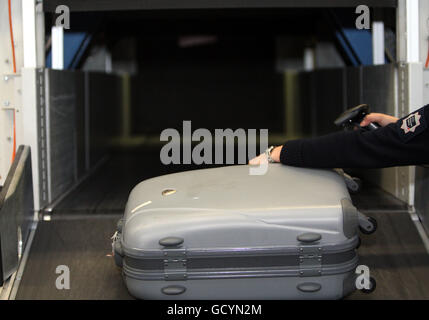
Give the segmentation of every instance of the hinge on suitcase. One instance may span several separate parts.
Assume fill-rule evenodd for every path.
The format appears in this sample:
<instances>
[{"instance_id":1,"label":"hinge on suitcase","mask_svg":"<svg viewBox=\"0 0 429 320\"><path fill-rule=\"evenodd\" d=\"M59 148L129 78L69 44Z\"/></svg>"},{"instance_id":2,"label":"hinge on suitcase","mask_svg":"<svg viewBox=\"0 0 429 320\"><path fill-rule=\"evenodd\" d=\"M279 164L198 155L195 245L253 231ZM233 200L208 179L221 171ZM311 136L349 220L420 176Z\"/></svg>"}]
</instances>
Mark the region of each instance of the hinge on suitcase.
<instances>
[{"instance_id":1,"label":"hinge on suitcase","mask_svg":"<svg viewBox=\"0 0 429 320\"><path fill-rule=\"evenodd\" d=\"M182 280L186 280L187 276L187 262L186 249L164 249L163 252L164 258L163 263L164 261L164 277L166 281Z\"/></svg>"},{"instance_id":2,"label":"hinge on suitcase","mask_svg":"<svg viewBox=\"0 0 429 320\"><path fill-rule=\"evenodd\" d=\"M299 274L301 277L318 276L322 275L322 251L323 251L322 247L312 247L300 246L299 249Z\"/></svg>"}]
</instances>

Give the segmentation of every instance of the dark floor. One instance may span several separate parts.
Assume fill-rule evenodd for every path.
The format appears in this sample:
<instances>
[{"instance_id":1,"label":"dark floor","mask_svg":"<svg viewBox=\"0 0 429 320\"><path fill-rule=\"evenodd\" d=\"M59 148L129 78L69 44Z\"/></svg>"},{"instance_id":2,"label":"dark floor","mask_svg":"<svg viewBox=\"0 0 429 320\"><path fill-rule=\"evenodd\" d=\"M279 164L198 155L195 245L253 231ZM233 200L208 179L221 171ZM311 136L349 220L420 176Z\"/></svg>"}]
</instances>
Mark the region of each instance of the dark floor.
<instances>
[{"instance_id":1,"label":"dark floor","mask_svg":"<svg viewBox=\"0 0 429 320\"><path fill-rule=\"evenodd\" d=\"M168 168L160 165L158 156L142 154L131 158L125 155L116 155L102 169L80 188L65 199L55 210L51 221L43 221L39 223L16 299L131 299L122 281L121 272L115 265L111 256L111 237L115 230L116 222L122 214L130 189L140 181L149 177L190 168ZM429 257L404 204L379 189L364 185L362 192L352 197L355 205L369 215L378 220L378 231L370 236L362 235L362 243L359 253L361 258L360 263L369 266L372 275L377 279L377 290L369 295L357 291L346 299L429 299ZM54 271L58 265L67 265L70 269L70 290L58 290L55 286L55 281L58 275Z\"/></svg>"}]
</instances>

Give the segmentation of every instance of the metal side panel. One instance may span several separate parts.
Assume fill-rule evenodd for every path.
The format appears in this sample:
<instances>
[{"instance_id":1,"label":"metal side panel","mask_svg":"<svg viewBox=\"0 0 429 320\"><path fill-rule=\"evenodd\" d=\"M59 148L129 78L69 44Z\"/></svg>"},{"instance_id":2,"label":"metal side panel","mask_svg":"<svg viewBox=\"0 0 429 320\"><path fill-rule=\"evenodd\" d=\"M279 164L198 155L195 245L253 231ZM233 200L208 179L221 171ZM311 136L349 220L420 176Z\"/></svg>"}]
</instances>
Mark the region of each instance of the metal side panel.
<instances>
[{"instance_id":1,"label":"metal side panel","mask_svg":"<svg viewBox=\"0 0 429 320\"><path fill-rule=\"evenodd\" d=\"M89 152L89 166L92 168L105 156L108 150L110 139L119 135L120 125L120 108L122 101L121 91L122 87L121 78L118 76L92 72L87 74L88 78L87 96L88 108Z\"/></svg>"},{"instance_id":2,"label":"metal side panel","mask_svg":"<svg viewBox=\"0 0 429 320\"><path fill-rule=\"evenodd\" d=\"M284 74L284 90L285 112L285 125L284 127L286 135L291 136L299 136L302 130L301 127L302 122L300 114L301 112L299 97L297 94L299 91L299 83L298 79L299 73L295 71L286 71Z\"/></svg>"},{"instance_id":3,"label":"metal side panel","mask_svg":"<svg viewBox=\"0 0 429 320\"><path fill-rule=\"evenodd\" d=\"M429 234L429 200L427 196L427 191L429 188L429 166L416 166L415 181L415 209L422 223L425 228L427 233Z\"/></svg>"},{"instance_id":4,"label":"metal side panel","mask_svg":"<svg viewBox=\"0 0 429 320\"><path fill-rule=\"evenodd\" d=\"M301 72L299 75L299 106L300 110L299 115L300 116L301 128L303 136L310 136L315 135L317 130L316 105L316 101L314 91L315 91L314 80L314 72Z\"/></svg>"},{"instance_id":5,"label":"metal side panel","mask_svg":"<svg viewBox=\"0 0 429 320\"><path fill-rule=\"evenodd\" d=\"M78 179L78 168L84 167L84 162L82 155L83 146L80 138L83 134L82 125L80 126L81 132L78 131L78 118L83 124L83 117L79 111L84 104L83 90L79 90L83 84L83 73L77 72L63 71L46 69L47 81L47 117L48 127L47 131L48 147L48 173L50 197L50 202L54 201L76 183Z\"/></svg>"},{"instance_id":6,"label":"metal side panel","mask_svg":"<svg viewBox=\"0 0 429 320\"><path fill-rule=\"evenodd\" d=\"M369 104L372 112L379 112L393 115L397 114L396 107L396 66L393 64L386 64L388 65L370 66L362 67L362 103ZM397 168L386 168L388 169L374 170L369 170L367 175L364 176L370 181L374 182L390 193L397 195Z\"/></svg>"},{"instance_id":7,"label":"metal side panel","mask_svg":"<svg viewBox=\"0 0 429 320\"><path fill-rule=\"evenodd\" d=\"M30 148L27 146L20 146L15 159L10 170L4 186L0 194L0 263L1 275L0 282L6 280L17 268L20 252L27 238L33 218L33 195L31 159Z\"/></svg>"},{"instance_id":8,"label":"metal side panel","mask_svg":"<svg viewBox=\"0 0 429 320\"><path fill-rule=\"evenodd\" d=\"M34 206L35 212L47 205L48 201L47 165L46 118L45 80L45 72L43 68L22 68L22 108L23 138L24 144L30 146L31 152L33 175Z\"/></svg>"},{"instance_id":9,"label":"metal side panel","mask_svg":"<svg viewBox=\"0 0 429 320\"><path fill-rule=\"evenodd\" d=\"M117 134L119 125L118 116L121 100L121 82L118 76L96 73L87 73L71 71L44 69L46 86L44 92L46 99L38 99L47 103L39 103L38 111L39 127L39 158L41 189L41 197L48 196L40 201L44 204L51 204L57 201L83 179L88 172L107 154L110 138Z\"/></svg>"},{"instance_id":10,"label":"metal side panel","mask_svg":"<svg viewBox=\"0 0 429 320\"><path fill-rule=\"evenodd\" d=\"M349 108L363 103L362 80L362 67L350 67L346 69L346 107Z\"/></svg>"},{"instance_id":11,"label":"metal side panel","mask_svg":"<svg viewBox=\"0 0 429 320\"><path fill-rule=\"evenodd\" d=\"M317 135L321 135L337 131L339 130L333 123L337 116L345 110L345 92L344 88L345 78L345 68L337 68L335 69L322 69L314 71L315 81L315 100L317 119Z\"/></svg>"},{"instance_id":12,"label":"metal side panel","mask_svg":"<svg viewBox=\"0 0 429 320\"><path fill-rule=\"evenodd\" d=\"M362 67L362 99L363 103L369 104L372 112L377 112L395 115L396 113L395 107L396 105L396 75L395 71L396 67L394 64L385 64L387 65L367 66Z\"/></svg>"},{"instance_id":13,"label":"metal side panel","mask_svg":"<svg viewBox=\"0 0 429 320\"><path fill-rule=\"evenodd\" d=\"M74 72L74 79L75 109L76 141L75 139L76 147L76 173L78 181L84 176L86 172L86 130L85 123L86 119L85 112L85 77L84 73L78 72Z\"/></svg>"},{"instance_id":14,"label":"metal side panel","mask_svg":"<svg viewBox=\"0 0 429 320\"><path fill-rule=\"evenodd\" d=\"M398 67L394 64L385 64L387 65L368 66L362 67L362 103L369 104L372 112L379 112L398 116ZM402 168L391 168L368 170L362 171L362 176L367 180L381 187L388 192L402 200L408 202L408 193L407 189L400 185L400 180L404 178L404 171L408 171L408 167Z\"/></svg>"}]
</instances>

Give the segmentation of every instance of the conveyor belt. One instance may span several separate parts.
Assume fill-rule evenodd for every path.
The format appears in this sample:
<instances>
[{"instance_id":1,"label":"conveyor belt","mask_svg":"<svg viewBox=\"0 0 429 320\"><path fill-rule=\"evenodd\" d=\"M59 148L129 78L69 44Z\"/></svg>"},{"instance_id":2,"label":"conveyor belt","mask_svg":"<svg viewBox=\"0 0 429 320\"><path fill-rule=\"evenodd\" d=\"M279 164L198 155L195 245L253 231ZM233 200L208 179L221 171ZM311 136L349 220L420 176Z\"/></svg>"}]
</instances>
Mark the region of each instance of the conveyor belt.
<instances>
[{"instance_id":1,"label":"conveyor belt","mask_svg":"<svg viewBox=\"0 0 429 320\"><path fill-rule=\"evenodd\" d=\"M159 157L160 152L157 148L142 151L136 150L132 154L124 153L120 153L113 155L109 161L93 175L88 178L81 186L69 195L60 203L55 208L53 215L94 214L94 215L105 214L122 214L129 194L133 187L143 180L153 177L165 174L187 170L195 169L194 165L178 165L166 166L161 163Z\"/></svg>"},{"instance_id":2,"label":"conveyor belt","mask_svg":"<svg viewBox=\"0 0 429 320\"><path fill-rule=\"evenodd\" d=\"M131 299L121 277L121 272L115 265L111 256L111 246L110 239L114 231L119 216L101 219L67 220L56 220L48 222L43 221L39 223L24 273L19 288L16 299ZM67 265L70 270L70 290L57 290L55 283L58 276L55 272L58 265Z\"/></svg>"},{"instance_id":3,"label":"conveyor belt","mask_svg":"<svg viewBox=\"0 0 429 320\"><path fill-rule=\"evenodd\" d=\"M367 214L377 219L378 223L378 229L376 233L368 236L361 235L362 244L359 250L360 264L366 265L370 268L371 274L377 281L377 287L376 291L368 295L356 291L349 299L429 299L429 279L427 275L429 271L429 256L415 226L407 212L374 212L368 211Z\"/></svg>"},{"instance_id":4,"label":"conveyor belt","mask_svg":"<svg viewBox=\"0 0 429 320\"><path fill-rule=\"evenodd\" d=\"M91 176L77 189L69 195L58 205L55 208L54 214L59 215L82 214L119 214L123 212L128 196L132 188L138 183L143 180L157 175L164 174L163 169L164 169L159 160L159 153L151 152L144 154L137 154L133 156L125 154L119 154L115 155L101 168Z\"/></svg>"},{"instance_id":5,"label":"conveyor belt","mask_svg":"<svg viewBox=\"0 0 429 320\"><path fill-rule=\"evenodd\" d=\"M39 223L16 298L21 299L131 299L123 283L120 271L115 265L110 255L111 247L110 238L115 231L116 221L120 217L130 189L139 181L152 175L167 173L165 168L160 168L158 155L151 158L134 156L134 160L123 156L114 157L107 166L109 172L104 171L93 177L90 182L72 194L59 205L60 210L52 215L52 221L43 221ZM367 187L358 195L354 196L354 202L357 207L378 220L378 229L375 234L368 236L362 235L362 244L359 252L361 259L360 263L369 266L372 275L377 279L377 290L369 295L357 291L346 299L429 299L429 256L412 220L409 215L404 204L377 188ZM58 290L55 286L56 277L55 270L58 265L66 265L70 267L71 286L70 290ZM111 175L120 180L108 180L105 175ZM83 217L75 214L80 212L87 212ZM150 168L149 163L155 164Z\"/></svg>"}]
</instances>

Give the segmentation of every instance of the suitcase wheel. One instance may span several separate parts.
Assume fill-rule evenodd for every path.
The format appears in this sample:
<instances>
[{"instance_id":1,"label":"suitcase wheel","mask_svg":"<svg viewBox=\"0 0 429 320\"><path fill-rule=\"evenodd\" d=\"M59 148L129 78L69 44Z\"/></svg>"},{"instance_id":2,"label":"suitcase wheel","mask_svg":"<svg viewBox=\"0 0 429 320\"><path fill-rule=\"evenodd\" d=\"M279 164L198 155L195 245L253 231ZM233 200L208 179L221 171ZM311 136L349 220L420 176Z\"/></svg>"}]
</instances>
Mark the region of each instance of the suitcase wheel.
<instances>
[{"instance_id":1,"label":"suitcase wheel","mask_svg":"<svg viewBox=\"0 0 429 320\"><path fill-rule=\"evenodd\" d=\"M368 217L367 221L369 222L365 224L365 226L360 225L359 227L360 231L364 234L370 234L374 233L377 229L377 221L373 218L372 217Z\"/></svg>"},{"instance_id":2,"label":"suitcase wheel","mask_svg":"<svg viewBox=\"0 0 429 320\"><path fill-rule=\"evenodd\" d=\"M113 253L115 263L117 267L122 268L123 266L123 257L121 256L116 252Z\"/></svg>"},{"instance_id":3,"label":"suitcase wheel","mask_svg":"<svg viewBox=\"0 0 429 320\"><path fill-rule=\"evenodd\" d=\"M362 292L366 294L373 293L371 292L375 291L376 287L376 281L374 277L370 277L370 288L368 289L361 289Z\"/></svg>"},{"instance_id":4,"label":"suitcase wheel","mask_svg":"<svg viewBox=\"0 0 429 320\"><path fill-rule=\"evenodd\" d=\"M353 188L349 189L352 194L360 193L358 192L360 191L362 187L362 183L361 179L357 178L358 177L353 177L352 179L354 183L354 184Z\"/></svg>"},{"instance_id":5,"label":"suitcase wheel","mask_svg":"<svg viewBox=\"0 0 429 320\"><path fill-rule=\"evenodd\" d=\"M360 237L358 237L358 242L356 248L357 249L359 249L362 243L362 241Z\"/></svg>"}]
</instances>

